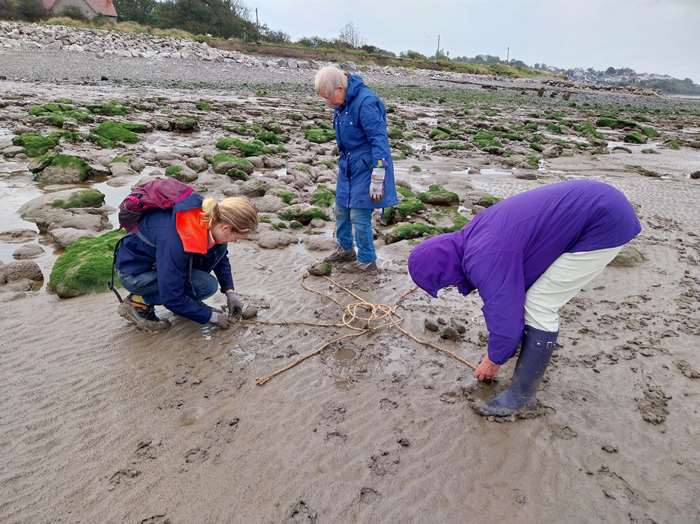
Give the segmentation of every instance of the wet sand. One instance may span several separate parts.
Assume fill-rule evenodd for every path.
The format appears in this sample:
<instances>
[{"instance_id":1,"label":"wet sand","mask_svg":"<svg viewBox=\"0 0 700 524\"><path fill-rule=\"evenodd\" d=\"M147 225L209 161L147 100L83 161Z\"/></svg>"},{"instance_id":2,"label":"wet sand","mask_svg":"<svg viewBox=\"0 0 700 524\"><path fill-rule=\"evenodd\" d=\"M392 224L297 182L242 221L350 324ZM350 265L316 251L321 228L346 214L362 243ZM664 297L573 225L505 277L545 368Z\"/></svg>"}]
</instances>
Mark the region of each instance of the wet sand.
<instances>
[{"instance_id":1,"label":"wet sand","mask_svg":"<svg viewBox=\"0 0 700 524\"><path fill-rule=\"evenodd\" d=\"M0 519L4 522L488 522L700 522L699 382L687 368L700 369L700 236L700 182L684 175L698 166L699 152L687 148L655 155L574 156L551 159L538 181L520 180L506 174L457 174L471 162L469 157L399 161L398 177L420 188L434 180L454 190L466 183L500 197L570 177L594 177L619 186L638 207L644 230L634 244L648 259L637 267L610 267L563 309L560 344L539 394L541 416L502 424L479 417L469 407L508 385L514 361L502 368L497 384L478 384L463 365L411 341L394 328L338 344L260 387L254 381L347 331L333 328L239 324L225 331L172 317L172 329L156 336L135 331L116 314L116 299L109 293L62 300L44 290L0 305ZM237 288L250 301L270 306L260 310L260 320L339 321L339 307L301 288L301 273L320 255L299 244L267 251L251 241L231 246L230 257ZM434 301L422 293L411 294L400 310L410 331L477 364L484 353L486 332L477 295L464 298L450 290ZM373 278L338 272L333 277L372 302L391 304L412 287L404 262L412 246L407 241L378 247L383 273ZM463 321L468 331L455 343L423 330L425 318ZM663 180L628 174L624 165L646 163L672 176ZM322 279L310 278L305 283L346 303L350 300ZM418 174L408 168L417 162L424 167ZM209 301L221 305L223 296Z\"/></svg>"}]
</instances>

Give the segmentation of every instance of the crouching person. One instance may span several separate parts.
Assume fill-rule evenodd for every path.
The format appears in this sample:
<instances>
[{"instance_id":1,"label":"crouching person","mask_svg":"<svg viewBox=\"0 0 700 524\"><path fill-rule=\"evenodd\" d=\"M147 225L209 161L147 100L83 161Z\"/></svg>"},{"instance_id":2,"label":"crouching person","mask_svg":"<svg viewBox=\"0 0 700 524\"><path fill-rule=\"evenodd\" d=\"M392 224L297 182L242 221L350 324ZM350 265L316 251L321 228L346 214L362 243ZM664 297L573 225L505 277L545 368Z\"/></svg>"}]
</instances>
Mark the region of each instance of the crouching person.
<instances>
[{"instance_id":1,"label":"crouching person","mask_svg":"<svg viewBox=\"0 0 700 524\"><path fill-rule=\"evenodd\" d=\"M154 311L154 305L162 305L174 313L202 324L210 322L224 329L229 326L231 316L240 314L243 306L242 301L235 292L231 269L228 258L227 244L244 239L257 228L257 211L247 198L231 197L218 202L212 198L203 199L199 194L193 193L169 209L155 210L143 214L138 221L138 231L125 237L117 248L115 263L122 284L130 293L119 307L119 314L142 329L161 330L169 326L168 322L159 320ZM218 288L226 295L228 314L211 308L202 302L216 293Z\"/></svg>"},{"instance_id":2,"label":"crouching person","mask_svg":"<svg viewBox=\"0 0 700 524\"><path fill-rule=\"evenodd\" d=\"M408 267L411 277L419 287L434 297L442 287L455 286L464 296L477 288L484 304L482 309L489 334L487 352L473 375L479 380L493 379L502 365L520 351L510 387L476 409L481 415L507 416L534 404L536 391L550 360L559 333L559 310L610 263L623 246L639 234L641 227L632 206L623 194L611 186L599 182L580 180L553 184L513 196L479 213L460 231L431 238L417 246L409 256Z\"/></svg>"}]
</instances>

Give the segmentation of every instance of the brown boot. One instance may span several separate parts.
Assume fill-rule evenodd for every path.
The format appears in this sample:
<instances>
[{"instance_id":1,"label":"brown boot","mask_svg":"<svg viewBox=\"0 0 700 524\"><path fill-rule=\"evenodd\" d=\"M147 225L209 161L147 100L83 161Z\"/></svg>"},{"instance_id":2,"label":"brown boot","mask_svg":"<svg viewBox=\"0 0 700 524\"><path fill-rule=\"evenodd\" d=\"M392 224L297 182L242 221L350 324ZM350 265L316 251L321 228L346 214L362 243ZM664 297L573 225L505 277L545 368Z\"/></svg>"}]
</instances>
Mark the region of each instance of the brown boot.
<instances>
[{"instance_id":1,"label":"brown boot","mask_svg":"<svg viewBox=\"0 0 700 524\"><path fill-rule=\"evenodd\" d=\"M154 306L146 304L140 295L129 294L124 301L119 306L118 311L121 316L131 323L135 324L137 328L147 331L162 331L168 328L170 325L168 321L162 320L157 317Z\"/></svg>"},{"instance_id":2,"label":"brown boot","mask_svg":"<svg viewBox=\"0 0 700 524\"><path fill-rule=\"evenodd\" d=\"M346 250L342 249L342 248L339 244L333 253L327 257L322 261L327 262L333 263L346 262L352 262L356 260L356 254L354 249Z\"/></svg>"}]
</instances>

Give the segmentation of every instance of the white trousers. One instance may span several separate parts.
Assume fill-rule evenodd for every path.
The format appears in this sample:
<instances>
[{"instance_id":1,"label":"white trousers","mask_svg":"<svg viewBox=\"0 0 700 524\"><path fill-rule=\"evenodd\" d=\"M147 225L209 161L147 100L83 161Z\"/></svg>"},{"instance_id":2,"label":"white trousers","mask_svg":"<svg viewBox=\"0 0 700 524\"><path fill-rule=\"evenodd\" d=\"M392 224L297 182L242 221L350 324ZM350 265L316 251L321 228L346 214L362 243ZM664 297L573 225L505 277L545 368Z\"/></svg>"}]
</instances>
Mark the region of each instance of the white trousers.
<instances>
[{"instance_id":1,"label":"white trousers","mask_svg":"<svg viewBox=\"0 0 700 524\"><path fill-rule=\"evenodd\" d=\"M544 331L555 332L559 330L559 309L575 296L582 288L600 274L621 250L623 246L586 252L565 253L558 258L549 267L527 291L525 305L525 324Z\"/></svg>"}]
</instances>

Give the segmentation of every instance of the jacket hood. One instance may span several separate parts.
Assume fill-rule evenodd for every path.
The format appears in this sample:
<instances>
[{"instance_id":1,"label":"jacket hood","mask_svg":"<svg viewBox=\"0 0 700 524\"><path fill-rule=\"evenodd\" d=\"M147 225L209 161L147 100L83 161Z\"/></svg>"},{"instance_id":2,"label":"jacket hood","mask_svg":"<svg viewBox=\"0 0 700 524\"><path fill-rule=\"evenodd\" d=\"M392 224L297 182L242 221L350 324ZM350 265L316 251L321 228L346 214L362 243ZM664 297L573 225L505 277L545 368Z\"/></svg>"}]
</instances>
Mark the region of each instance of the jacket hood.
<instances>
[{"instance_id":1,"label":"jacket hood","mask_svg":"<svg viewBox=\"0 0 700 524\"><path fill-rule=\"evenodd\" d=\"M362 79L359 75L349 74L348 77L348 81L346 91L346 97L344 102L344 106L346 106L358 95L360 91L365 85Z\"/></svg>"},{"instance_id":2,"label":"jacket hood","mask_svg":"<svg viewBox=\"0 0 700 524\"><path fill-rule=\"evenodd\" d=\"M463 246L461 237L454 233L448 233L431 238L423 242L414 248L408 258L408 267L409 273L415 284L432 296L436 298L440 289L452 286L456 286L461 294L466 295L475 288L466 276L462 268Z\"/></svg>"}]
</instances>

